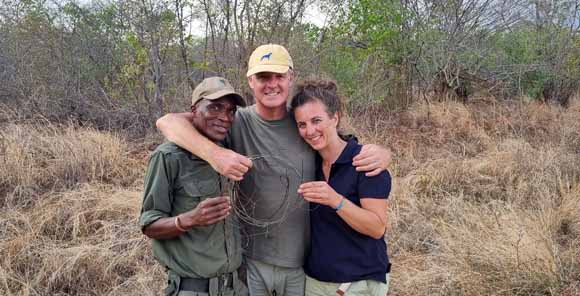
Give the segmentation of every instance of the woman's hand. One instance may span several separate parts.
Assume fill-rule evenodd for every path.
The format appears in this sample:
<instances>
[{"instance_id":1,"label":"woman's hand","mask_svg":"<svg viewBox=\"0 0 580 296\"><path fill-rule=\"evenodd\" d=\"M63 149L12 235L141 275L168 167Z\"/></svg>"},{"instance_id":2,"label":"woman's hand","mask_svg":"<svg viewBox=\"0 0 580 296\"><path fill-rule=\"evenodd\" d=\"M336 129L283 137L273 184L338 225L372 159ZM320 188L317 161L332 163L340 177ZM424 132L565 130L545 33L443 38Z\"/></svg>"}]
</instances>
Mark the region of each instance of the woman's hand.
<instances>
[{"instance_id":1,"label":"woman's hand","mask_svg":"<svg viewBox=\"0 0 580 296\"><path fill-rule=\"evenodd\" d=\"M327 182L321 181L314 181L301 184L298 189L298 193L303 195L304 199L308 201L320 204L329 206L336 209L344 197L337 193Z\"/></svg>"}]
</instances>

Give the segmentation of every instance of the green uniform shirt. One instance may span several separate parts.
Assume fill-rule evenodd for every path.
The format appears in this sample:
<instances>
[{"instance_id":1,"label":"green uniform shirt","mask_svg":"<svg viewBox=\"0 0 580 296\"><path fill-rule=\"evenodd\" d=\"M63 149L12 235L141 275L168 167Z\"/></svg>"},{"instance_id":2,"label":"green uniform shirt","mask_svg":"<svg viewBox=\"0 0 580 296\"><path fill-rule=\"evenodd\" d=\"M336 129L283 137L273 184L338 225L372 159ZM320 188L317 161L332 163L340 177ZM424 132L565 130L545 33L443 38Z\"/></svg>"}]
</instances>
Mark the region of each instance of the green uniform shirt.
<instances>
[{"instance_id":1,"label":"green uniform shirt","mask_svg":"<svg viewBox=\"0 0 580 296\"><path fill-rule=\"evenodd\" d=\"M145 180L143 205L139 223L142 229L161 218L170 217L192 210L204 199L220 195L220 176L213 170L209 164L170 142L166 142L158 147L151 156ZM173 239L159 240L153 240L153 253L155 257L162 265L175 272L182 277L195 278L211 278L223 273L231 272L237 269L241 263L241 242L238 224L231 214L226 220L207 226L194 227L187 232Z\"/></svg>"}]
</instances>

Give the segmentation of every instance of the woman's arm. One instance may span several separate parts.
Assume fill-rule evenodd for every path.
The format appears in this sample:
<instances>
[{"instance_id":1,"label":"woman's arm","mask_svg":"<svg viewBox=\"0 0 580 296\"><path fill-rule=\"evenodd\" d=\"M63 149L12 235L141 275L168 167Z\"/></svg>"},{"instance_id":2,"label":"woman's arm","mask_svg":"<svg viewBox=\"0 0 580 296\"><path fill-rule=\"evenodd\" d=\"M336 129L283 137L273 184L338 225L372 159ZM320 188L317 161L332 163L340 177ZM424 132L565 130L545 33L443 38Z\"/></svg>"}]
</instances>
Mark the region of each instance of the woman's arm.
<instances>
[{"instance_id":1,"label":"woman's arm","mask_svg":"<svg viewBox=\"0 0 580 296\"><path fill-rule=\"evenodd\" d=\"M328 183L321 181L303 183L297 191L304 196L305 200L329 206L337 210L337 214L350 226L358 232L377 239L383 237L385 232L387 219L387 212L388 204L386 199L372 198L361 197L361 208L336 192Z\"/></svg>"},{"instance_id":2,"label":"woman's arm","mask_svg":"<svg viewBox=\"0 0 580 296\"><path fill-rule=\"evenodd\" d=\"M344 201L344 205L337 213L347 224L360 233L367 235L376 239L380 239L384 236L386 228L388 203L386 199L370 198L361 198L361 207L360 207L341 196Z\"/></svg>"}]
</instances>

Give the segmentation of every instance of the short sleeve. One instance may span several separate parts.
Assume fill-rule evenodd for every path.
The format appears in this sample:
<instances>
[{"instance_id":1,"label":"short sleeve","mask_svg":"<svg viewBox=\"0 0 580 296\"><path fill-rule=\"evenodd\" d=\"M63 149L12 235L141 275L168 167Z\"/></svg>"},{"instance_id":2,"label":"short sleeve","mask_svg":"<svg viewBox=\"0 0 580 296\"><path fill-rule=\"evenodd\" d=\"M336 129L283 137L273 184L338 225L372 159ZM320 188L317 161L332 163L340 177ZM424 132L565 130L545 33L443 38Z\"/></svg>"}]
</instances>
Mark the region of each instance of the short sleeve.
<instances>
[{"instance_id":1,"label":"short sleeve","mask_svg":"<svg viewBox=\"0 0 580 296\"><path fill-rule=\"evenodd\" d=\"M150 158L148 168L145 176L143 201L139 224L142 230L149 225L161 218L170 217L172 210L171 204L173 199L172 192L175 166L172 162L170 157L157 150Z\"/></svg>"},{"instance_id":2,"label":"short sleeve","mask_svg":"<svg viewBox=\"0 0 580 296\"><path fill-rule=\"evenodd\" d=\"M371 177L365 176L365 172L358 172L358 192L360 198L370 198L387 199L390 193L391 189L391 177L389 172L385 170L378 175Z\"/></svg>"}]
</instances>

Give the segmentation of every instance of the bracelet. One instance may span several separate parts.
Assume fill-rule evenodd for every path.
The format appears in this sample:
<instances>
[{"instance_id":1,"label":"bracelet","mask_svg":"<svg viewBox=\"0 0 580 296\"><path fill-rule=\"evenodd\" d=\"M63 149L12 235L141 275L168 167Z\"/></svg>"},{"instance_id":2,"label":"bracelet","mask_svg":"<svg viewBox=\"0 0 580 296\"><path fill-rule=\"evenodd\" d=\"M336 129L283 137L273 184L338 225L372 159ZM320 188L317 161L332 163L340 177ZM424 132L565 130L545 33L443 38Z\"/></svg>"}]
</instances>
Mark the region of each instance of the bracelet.
<instances>
[{"instance_id":1,"label":"bracelet","mask_svg":"<svg viewBox=\"0 0 580 296\"><path fill-rule=\"evenodd\" d=\"M183 232L187 232L187 230L182 227L179 219L179 215L177 216L175 216L175 218L174 222L175 226L179 231Z\"/></svg>"},{"instance_id":2,"label":"bracelet","mask_svg":"<svg viewBox=\"0 0 580 296\"><path fill-rule=\"evenodd\" d=\"M337 211L341 210L344 206L345 202L345 198L343 196L339 204L335 209L335 211Z\"/></svg>"}]
</instances>

